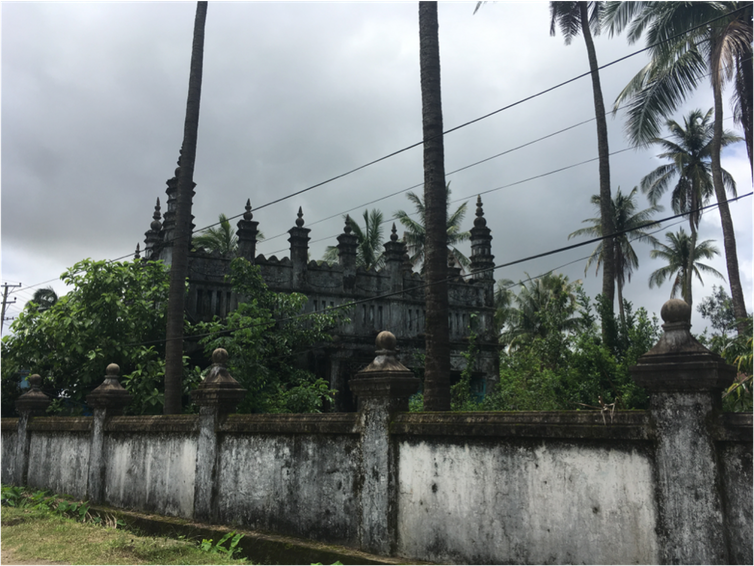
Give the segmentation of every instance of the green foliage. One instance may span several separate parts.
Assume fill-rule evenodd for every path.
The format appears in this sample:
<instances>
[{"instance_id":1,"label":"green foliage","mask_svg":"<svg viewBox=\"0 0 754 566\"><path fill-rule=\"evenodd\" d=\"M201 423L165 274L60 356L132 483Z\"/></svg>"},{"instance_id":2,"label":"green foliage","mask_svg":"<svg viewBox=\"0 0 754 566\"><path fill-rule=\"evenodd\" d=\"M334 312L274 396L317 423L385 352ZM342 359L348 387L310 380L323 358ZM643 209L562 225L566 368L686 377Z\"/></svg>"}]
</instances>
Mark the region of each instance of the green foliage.
<instances>
[{"instance_id":1,"label":"green foliage","mask_svg":"<svg viewBox=\"0 0 754 566\"><path fill-rule=\"evenodd\" d=\"M126 410L133 413L159 413L162 409L165 321L168 287L168 272L161 262L110 262L87 259L76 264L62 275L61 279L73 289L43 311L34 303L29 302L11 326L12 333L2 339L2 412L9 415L13 413L15 400L21 392L18 388L19 377L28 371L42 375L44 392L56 400L51 406L51 412L76 414L85 409L85 397L103 381L107 365L114 362L121 367L122 384L136 398ZM185 381L186 393L192 384L191 373L186 375Z\"/></svg>"},{"instance_id":2,"label":"green foliage","mask_svg":"<svg viewBox=\"0 0 754 566\"><path fill-rule=\"evenodd\" d=\"M465 366L461 374L461 379L451 387L451 409L455 411L465 411L477 409L478 402L472 392L472 387L471 380L474 370L479 349L477 341L476 324L477 314L473 312L470 316L468 347L466 351L461 354L465 361Z\"/></svg>"},{"instance_id":3,"label":"green foliage","mask_svg":"<svg viewBox=\"0 0 754 566\"><path fill-rule=\"evenodd\" d=\"M213 539L203 539L200 545L200 549L211 554L225 554L228 558L233 558L235 554L240 552L238 545L244 535L232 531L225 534L218 542L213 544ZM222 545L227 542L228 544L227 548Z\"/></svg>"},{"instance_id":4,"label":"green foliage","mask_svg":"<svg viewBox=\"0 0 754 566\"><path fill-rule=\"evenodd\" d=\"M506 320L500 342L510 344L501 354L499 383L476 408L469 405L463 410L575 410L587 407L599 409L605 404L615 403L619 409L641 409L647 406L646 392L634 383L628 369L660 339L659 321L641 308L634 312L631 302L623 300L623 320L617 319L610 306L600 295L593 302L578 284L572 284L560 275L549 275L521 285L520 293L498 303L506 312L500 318ZM605 329L605 338L600 332L601 327Z\"/></svg>"},{"instance_id":5,"label":"green foliage","mask_svg":"<svg viewBox=\"0 0 754 566\"><path fill-rule=\"evenodd\" d=\"M329 389L327 382L302 367L302 356L311 347L328 342L331 338L327 332L345 318L341 311L310 313L301 317L308 298L299 293L285 294L270 291L262 279L259 268L238 257L231 264L230 280L234 289L243 299L236 310L230 313L224 321L217 320L197 325L197 333L210 335L201 340L208 357L215 348L223 347L229 352L229 371L248 392L238 411L243 413L254 412L319 412L325 400L332 400L333 391Z\"/></svg>"},{"instance_id":6,"label":"green foliage","mask_svg":"<svg viewBox=\"0 0 754 566\"><path fill-rule=\"evenodd\" d=\"M697 306L697 310L703 318L708 319L713 329L724 335L735 329L735 324L736 320L733 308L732 300L725 290L723 286L719 286L713 285L712 291L712 295L704 298Z\"/></svg>"},{"instance_id":7,"label":"green foliage","mask_svg":"<svg viewBox=\"0 0 754 566\"><path fill-rule=\"evenodd\" d=\"M60 516L83 523L89 522L97 524L103 523L101 517L94 517L89 513L90 507L88 502L75 501L69 496L61 496L52 494L45 490L38 490L34 491L25 487L2 485L2 506L40 510L48 510ZM120 520L111 520L112 526L116 527L125 524Z\"/></svg>"}]
</instances>

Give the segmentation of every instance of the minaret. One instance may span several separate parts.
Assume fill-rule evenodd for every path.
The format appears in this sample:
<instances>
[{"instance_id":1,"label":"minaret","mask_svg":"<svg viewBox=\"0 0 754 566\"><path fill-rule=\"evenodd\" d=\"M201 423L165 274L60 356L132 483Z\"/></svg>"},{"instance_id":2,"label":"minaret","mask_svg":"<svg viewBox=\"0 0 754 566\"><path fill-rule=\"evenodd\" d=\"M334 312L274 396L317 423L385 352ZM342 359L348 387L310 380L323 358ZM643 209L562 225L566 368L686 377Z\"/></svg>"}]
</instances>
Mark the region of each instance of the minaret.
<instances>
[{"instance_id":1,"label":"minaret","mask_svg":"<svg viewBox=\"0 0 754 566\"><path fill-rule=\"evenodd\" d=\"M406 251L404 242L399 242L395 223L393 223L389 242L384 243L385 253L385 268L388 272L390 277L392 291L401 291L403 283L403 259Z\"/></svg>"},{"instance_id":2,"label":"minaret","mask_svg":"<svg viewBox=\"0 0 754 566\"><path fill-rule=\"evenodd\" d=\"M153 216L153 220L150 225L150 229L145 234L145 247L144 252L146 260L157 260L162 241L161 235L162 225L160 221L161 216L160 209L160 201L158 197L157 199Z\"/></svg>"},{"instance_id":3,"label":"minaret","mask_svg":"<svg viewBox=\"0 0 754 566\"><path fill-rule=\"evenodd\" d=\"M251 209L250 199L248 199L245 208L246 211L241 219L237 224L237 230L236 234L238 239L238 256L247 259L250 263L254 263L256 252L256 240L258 232L258 222L252 220L253 216Z\"/></svg>"},{"instance_id":4,"label":"minaret","mask_svg":"<svg viewBox=\"0 0 754 566\"><path fill-rule=\"evenodd\" d=\"M470 230L471 238L471 264L472 278L475 280L486 280L491 281L494 285L494 257L491 252L491 242L492 238L490 231L487 227L482 206L481 196L477 196L476 217L474 221L474 227Z\"/></svg>"},{"instance_id":5,"label":"minaret","mask_svg":"<svg viewBox=\"0 0 754 566\"><path fill-rule=\"evenodd\" d=\"M355 281L358 239L356 235L352 233L351 220L347 214L345 222L344 232L338 236L338 252L339 264L343 270L343 290L349 290L353 289Z\"/></svg>"},{"instance_id":6,"label":"minaret","mask_svg":"<svg viewBox=\"0 0 754 566\"><path fill-rule=\"evenodd\" d=\"M163 241L163 245L159 257L154 259L162 259L166 265L171 265L172 261L172 248L175 235L175 219L177 203L178 178L180 174L180 167L176 167L174 177L166 181L167 186L166 193L168 197L161 236ZM190 228L192 234L195 227L193 223L194 216L192 214ZM192 200L195 195L195 191L196 183L193 183L191 196ZM190 238L186 245L190 247ZM179 153L182 154L182 148ZM180 165L180 156L178 163Z\"/></svg>"},{"instance_id":7,"label":"minaret","mask_svg":"<svg viewBox=\"0 0 754 566\"><path fill-rule=\"evenodd\" d=\"M290 255L293 271L292 290L299 291L303 290L304 278L308 261L308 245L310 228L303 228L304 223L302 210L300 206L297 216L296 226L289 230Z\"/></svg>"}]
</instances>

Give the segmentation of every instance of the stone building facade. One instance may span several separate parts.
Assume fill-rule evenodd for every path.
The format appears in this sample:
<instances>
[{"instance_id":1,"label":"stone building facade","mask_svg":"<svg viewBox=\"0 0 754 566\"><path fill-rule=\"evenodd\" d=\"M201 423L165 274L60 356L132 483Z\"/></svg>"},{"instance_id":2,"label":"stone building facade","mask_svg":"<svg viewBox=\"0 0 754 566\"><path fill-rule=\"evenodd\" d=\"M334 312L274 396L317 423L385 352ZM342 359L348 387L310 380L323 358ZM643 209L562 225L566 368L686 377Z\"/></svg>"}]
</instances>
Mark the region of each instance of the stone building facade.
<instances>
[{"instance_id":1,"label":"stone building facade","mask_svg":"<svg viewBox=\"0 0 754 566\"><path fill-rule=\"evenodd\" d=\"M385 267L375 271L357 267L357 239L347 223L342 234L337 237L338 261L333 264L308 260L309 229L304 226L303 212L300 208L295 224L289 231L290 257L256 255L258 224L253 218L248 200L245 213L237 225L238 255L259 266L265 282L273 292L302 292L308 299L306 311L315 312L340 305L354 303L349 310L350 321L335 330L333 342L314 346L302 359L302 363L329 382L338 392L333 410L350 411L356 408L348 386L350 378L373 359L375 337L382 329L393 332L402 346L401 357L404 364L420 376L423 369L425 318L425 295L422 275L414 271L409 261L405 243L399 240L394 226L385 247ZM491 252L491 237L479 197L476 207L476 216L471 233L471 277L461 277L460 268L449 266L449 327L451 346L451 383L456 382L467 363L462 354L469 349L470 322L474 316L478 350L471 385L480 399L498 380L499 357L494 327L494 257ZM215 316L223 317L239 303L226 278L231 259L200 251L191 251L189 257L189 289L186 308L188 319L195 321L210 320ZM175 177L168 181L166 211L162 218L158 199L150 228L145 235L144 259L171 262L175 225L177 181Z\"/></svg>"}]
</instances>

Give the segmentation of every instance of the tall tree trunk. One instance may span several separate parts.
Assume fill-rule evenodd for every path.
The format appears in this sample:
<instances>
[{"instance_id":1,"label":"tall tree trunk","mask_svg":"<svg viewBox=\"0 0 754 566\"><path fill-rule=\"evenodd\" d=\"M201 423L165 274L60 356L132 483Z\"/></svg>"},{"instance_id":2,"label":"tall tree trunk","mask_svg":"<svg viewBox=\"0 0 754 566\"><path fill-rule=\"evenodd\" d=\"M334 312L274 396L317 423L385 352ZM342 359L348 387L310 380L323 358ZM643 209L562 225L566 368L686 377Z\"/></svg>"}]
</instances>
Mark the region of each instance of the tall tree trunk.
<instances>
[{"instance_id":1,"label":"tall tree trunk","mask_svg":"<svg viewBox=\"0 0 754 566\"><path fill-rule=\"evenodd\" d=\"M711 166L714 188L720 213L727 269L731 292L734 314L737 319L744 319L747 315L742 287L740 278L734 229L723 181L720 157L721 149L721 142L723 131L723 115L722 86L720 80L713 80L714 108L714 131L711 150ZM745 325L739 322L737 329L739 334L743 334L745 330Z\"/></svg>"},{"instance_id":2,"label":"tall tree trunk","mask_svg":"<svg viewBox=\"0 0 754 566\"><path fill-rule=\"evenodd\" d=\"M695 252L698 236L698 228L700 213L698 209L700 204L697 198L700 193L697 188L695 181L692 185L692 191L690 197L690 212L689 216L690 234L690 243L689 252L686 269L688 276L686 277L682 291L682 297L689 306L692 307L692 291L693 277L695 262Z\"/></svg>"},{"instance_id":3,"label":"tall tree trunk","mask_svg":"<svg viewBox=\"0 0 754 566\"><path fill-rule=\"evenodd\" d=\"M611 198L609 152L606 116L595 48L589 25L588 2L579 2L580 16L582 31L588 54L592 82L598 144L600 195L600 206L601 228L603 237L615 232L611 208L612 202ZM603 274L602 293L612 310L614 307L615 285L615 259L612 239L603 242L604 253L602 270ZM604 340L608 340L608 333L603 320L602 332Z\"/></svg>"},{"instance_id":4,"label":"tall tree trunk","mask_svg":"<svg viewBox=\"0 0 754 566\"><path fill-rule=\"evenodd\" d=\"M183 339L185 283L188 272L188 254L189 250L194 167L196 151L202 76L204 33L207 5L206 1L197 2L190 70L189 86L184 129L184 135L179 167L177 196L175 237L173 243L167 318L164 414L179 414L182 409Z\"/></svg>"},{"instance_id":5,"label":"tall tree trunk","mask_svg":"<svg viewBox=\"0 0 754 566\"><path fill-rule=\"evenodd\" d=\"M750 50L746 55L740 58L737 62L736 88L738 92L741 108L741 113L744 136L752 174L754 177L754 163L752 160L752 125L754 121L754 114L752 111L752 100L754 96L753 77L754 71L752 67L752 54Z\"/></svg>"},{"instance_id":6,"label":"tall tree trunk","mask_svg":"<svg viewBox=\"0 0 754 566\"><path fill-rule=\"evenodd\" d=\"M450 363L449 352L447 262L446 202L439 48L437 2L425 2L419 2L420 62L424 151L424 188L426 236L425 250L426 312L426 351L424 393L424 409L428 411L450 411Z\"/></svg>"}]
</instances>

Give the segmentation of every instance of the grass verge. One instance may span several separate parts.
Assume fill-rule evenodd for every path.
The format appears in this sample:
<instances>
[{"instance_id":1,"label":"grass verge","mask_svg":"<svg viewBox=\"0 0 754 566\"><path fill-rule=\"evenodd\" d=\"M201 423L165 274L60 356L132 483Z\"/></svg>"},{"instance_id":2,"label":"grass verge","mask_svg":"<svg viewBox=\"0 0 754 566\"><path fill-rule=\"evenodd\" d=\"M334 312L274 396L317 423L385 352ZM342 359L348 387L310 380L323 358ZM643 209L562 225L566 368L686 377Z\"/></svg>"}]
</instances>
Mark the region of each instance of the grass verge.
<instances>
[{"instance_id":1,"label":"grass verge","mask_svg":"<svg viewBox=\"0 0 754 566\"><path fill-rule=\"evenodd\" d=\"M234 559L221 552L213 551L216 545L205 543L203 551L200 541L177 540L160 537L142 536L118 527L116 521L106 521L102 524L84 523L61 515L49 508L31 508L3 506L0 520L3 550L11 551L16 559L31 563L42 560L76 564L250 564L246 559Z\"/></svg>"}]
</instances>

